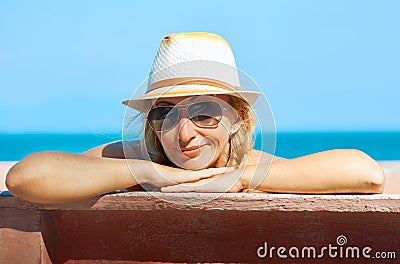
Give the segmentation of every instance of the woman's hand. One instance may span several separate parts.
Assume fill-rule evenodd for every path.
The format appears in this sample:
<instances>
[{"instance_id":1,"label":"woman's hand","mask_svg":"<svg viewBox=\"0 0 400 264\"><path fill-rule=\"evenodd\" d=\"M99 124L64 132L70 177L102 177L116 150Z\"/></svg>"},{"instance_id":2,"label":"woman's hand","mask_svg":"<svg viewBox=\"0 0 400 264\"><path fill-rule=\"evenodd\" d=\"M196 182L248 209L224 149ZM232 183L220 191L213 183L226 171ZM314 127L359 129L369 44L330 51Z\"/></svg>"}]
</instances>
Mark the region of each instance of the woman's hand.
<instances>
[{"instance_id":1,"label":"woman's hand","mask_svg":"<svg viewBox=\"0 0 400 264\"><path fill-rule=\"evenodd\" d=\"M333 150L316 153L294 159L277 162L273 162L270 167L269 164L250 165L245 168L243 175L239 170L191 183L181 184L160 189L164 192L237 192L244 189L255 189L263 192L286 193L309 193L313 194L346 193L381 193L384 185L384 174L382 169L379 164L366 154L357 150L344 150Z\"/></svg>"},{"instance_id":2,"label":"woman's hand","mask_svg":"<svg viewBox=\"0 0 400 264\"><path fill-rule=\"evenodd\" d=\"M207 180L211 177L217 177L226 173L232 172L234 169L233 167L211 168L204 169L200 170L190 170L178 168L175 168L155 163L149 163L153 168L147 170L146 174L140 174L144 176L137 178L139 183L145 183L160 187L164 187L178 184L187 183L199 182L203 180ZM135 170L133 170L133 175L136 175Z\"/></svg>"},{"instance_id":3,"label":"woman's hand","mask_svg":"<svg viewBox=\"0 0 400 264\"><path fill-rule=\"evenodd\" d=\"M225 172L225 173L208 178L199 180L195 182L184 183L161 188L161 192L239 192L247 187L245 185L246 179L254 171L247 166L246 170L241 169L237 169L231 172Z\"/></svg>"}]
</instances>

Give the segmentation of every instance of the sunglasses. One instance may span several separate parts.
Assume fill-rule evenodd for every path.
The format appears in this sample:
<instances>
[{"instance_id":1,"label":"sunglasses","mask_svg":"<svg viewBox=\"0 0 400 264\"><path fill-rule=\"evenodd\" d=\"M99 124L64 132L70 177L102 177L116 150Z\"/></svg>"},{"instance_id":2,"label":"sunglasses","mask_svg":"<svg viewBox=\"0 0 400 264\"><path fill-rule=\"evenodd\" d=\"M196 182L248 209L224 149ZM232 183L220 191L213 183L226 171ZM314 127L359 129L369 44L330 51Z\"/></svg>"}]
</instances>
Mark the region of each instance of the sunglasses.
<instances>
[{"instance_id":1,"label":"sunglasses","mask_svg":"<svg viewBox=\"0 0 400 264\"><path fill-rule=\"evenodd\" d=\"M180 113L179 108L185 108L190 120L197 126L201 128L216 128L221 120L223 110L220 105L216 102L196 102L191 104L186 105L170 106L161 106L153 108L148 112L147 117L150 127L154 130L158 132L163 132L167 131L176 126L176 125L180 119Z\"/></svg>"}]
</instances>

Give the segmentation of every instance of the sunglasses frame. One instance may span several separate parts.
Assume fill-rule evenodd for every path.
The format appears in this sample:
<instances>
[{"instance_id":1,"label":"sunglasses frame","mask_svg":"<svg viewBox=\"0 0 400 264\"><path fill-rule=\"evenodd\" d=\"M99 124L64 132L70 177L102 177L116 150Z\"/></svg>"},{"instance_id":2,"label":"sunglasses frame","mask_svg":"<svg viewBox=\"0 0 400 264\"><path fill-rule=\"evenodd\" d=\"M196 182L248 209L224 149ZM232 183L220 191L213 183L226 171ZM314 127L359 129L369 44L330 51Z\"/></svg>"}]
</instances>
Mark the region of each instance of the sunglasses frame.
<instances>
[{"instance_id":1,"label":"sunglasses frame","mask_svg":"<svg viewBox=\"0 0 400 264\"><path fill-rule=\"evenodd\" d=\"M170 130L176 126L179 121L181 117L181 114L180 109L183 108L185 109L190 121L198 127L201 128L217 128L222 119L223 113L226 109L226 108L221 107L220 103L209 101L197 101L199 102L194 102L187 104L184 105L158 106L149 110L146 115L146 119L149 124L149 125L154 131L159 132L165 132ZM214 125L202 125L193 120L196 116L192 117L188 111L188 108L193 105L194 105L200 103L210 103L218 105L218 106L220 110L219 118L215 118L218 122ZM149 116L150 112L154 109L161 108L167 108L167 107L172 109L169 110L167 115L170 114L170 110L176 109L177 112L178 110L178 117L174 123L171 127L165 130L158 130L152 126L152 124L149 118Z\"/></svg>"}]
</instances>

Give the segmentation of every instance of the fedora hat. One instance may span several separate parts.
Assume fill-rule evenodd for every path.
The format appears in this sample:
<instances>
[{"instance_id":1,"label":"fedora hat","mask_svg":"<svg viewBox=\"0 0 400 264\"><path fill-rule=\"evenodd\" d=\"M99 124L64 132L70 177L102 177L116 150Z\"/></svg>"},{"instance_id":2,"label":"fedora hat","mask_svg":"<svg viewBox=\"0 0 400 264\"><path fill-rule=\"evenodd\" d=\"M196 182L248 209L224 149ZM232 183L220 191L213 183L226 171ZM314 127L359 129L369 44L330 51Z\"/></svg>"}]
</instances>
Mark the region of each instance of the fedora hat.
<instances>
[{"instance_id":1,"label":"fedora hat","mask_svg":"<svg viewBox=\"0 0 400 264\"><path fill-rule=\"evenodd\" d=\"M247 101L250 105L254 103L260 94L259 92L243 90L240 85L238 72L232 50L230 46L226 40L216 34L204 32L192 32L188 33L182 33L170 34L164 37L156 54L147 83L147 90L143 96L123 101L123 104L141 112L145 112L149 110L154 102L160 98L200 95L220 95L225 94L239 97Z\"/></svg>"}]
</instances>

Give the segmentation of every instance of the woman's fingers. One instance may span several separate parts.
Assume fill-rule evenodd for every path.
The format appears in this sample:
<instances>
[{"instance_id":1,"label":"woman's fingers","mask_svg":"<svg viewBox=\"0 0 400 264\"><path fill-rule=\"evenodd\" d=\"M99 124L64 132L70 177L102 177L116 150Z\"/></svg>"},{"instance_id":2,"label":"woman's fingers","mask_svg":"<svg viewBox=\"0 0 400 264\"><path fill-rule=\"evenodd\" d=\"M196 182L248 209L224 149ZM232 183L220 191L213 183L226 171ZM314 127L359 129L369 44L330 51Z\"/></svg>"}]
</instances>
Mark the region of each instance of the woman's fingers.
<instances>
[{"instance_id":1,"label":"woman's fingers","mask_svg":"<svg viewBox=\"0 0 400 264\"><path fill-rule=\"evenodd\" d=\"M183 183L195 182L215 176L225 174L231 172L235 170L233 167L211 168L204 169L195 171L176 168L172 168L164 166L159 170L159 173L153 176L152 180L148 182L160 187L178 184ZM154 176L159 175L156 177Z\"/></svg>"},{"instance_id":2,"label":"woman's fingers","mask_svg":"<svg viewBox=\"0 0 400 264\"><path fill-rule=\"evenodd\" d=\"M194 182L183 183L160 188L162 192L237 192L242 189L240 183L239 179L235 179L235 177L230 177L232 176L228 174L224 174L204 179Z\"/></svg>"},{"instance_id":3,"label":"woman's fingers","mask_svg":"<svg viewBox=\"0 0 400 264\"><path fill-rule=\"evenodd\" d=\"M222 167L220 168L210 168L196 171L192 171L194 178L193 180L198 180L211 177L212 176L218 175L231 172L234 171L234 167Z\"/></svg>"},{"instance_id":4,"label":"woman's fingers","mask_svg":"<svg viewBox=\"0 0 400 264\"><path fill-rule=\"evenodd\" d=\"M170 186L164 187L161 188L161 191L164 192L200 192L202 191L200 187L203 185L198 182L195 182L191 183L184 183Z\"/></svg>"},{"instance_id":5,"label":"woman's fingers","mask_svg":"<svg viewBox=\"0 0 400 264\"><path fill-rule=\"evenodd\" d=\"M209 168L200 170L192 171L181 169L177 172L170 174L166 176L171 182L176 184L183 183L195 182L200 180L209 178L218 175L220 175L234 171L234 167L223 167L219 168Z\"/></svg>"}]
</instances>

